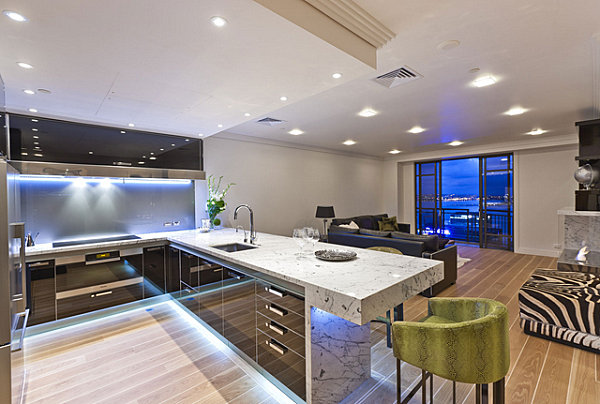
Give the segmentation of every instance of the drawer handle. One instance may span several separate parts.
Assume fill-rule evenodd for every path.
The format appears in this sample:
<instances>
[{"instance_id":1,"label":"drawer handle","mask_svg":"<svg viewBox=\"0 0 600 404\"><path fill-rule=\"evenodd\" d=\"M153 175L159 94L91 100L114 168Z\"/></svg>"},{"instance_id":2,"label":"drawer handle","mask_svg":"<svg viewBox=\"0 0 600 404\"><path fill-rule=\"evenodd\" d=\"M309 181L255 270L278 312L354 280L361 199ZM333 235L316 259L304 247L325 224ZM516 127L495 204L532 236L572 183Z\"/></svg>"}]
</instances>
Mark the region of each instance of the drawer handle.
<instances>
[{"instance_id":1,"label":"drawer handle","mask_svg":"<svg viewBox=\"0 0 600 404\"><path fill-rule=\"evenodd\" d=\"M273 304L268 304L264 306L270 311L282 317L288 314L288 311L277 306Z\"/></svg>"},{"instance_id":2,"label":"drawer handle","mask_svg":"<svg viewBox=\"0 0 600 404\"><path fill-rule=\"evenodd\" d=\"M271 339L271 341L265 341L267 346L275 351L281 355L284 355L288 350L289 349L275 341L276 340Z\"/></svg>"},{"instance_id":3,"label":"drawer handle","mask_svg":"<svg viewBox=\"0 0 600 404\"><path fill-rule=\"evenodd\" d=\"M223 268L221 267L214 269L213 270L214 273L223 271Z\"/></svg>"},{"instance_id":4,"label":"drawer handle","mask_svg":"<svg viewBox=\"0 0 600 404\"><path fill-rule=\"evenodd\" d=\"M27 265L31 268L36 268L45 266L49 266L50 265L50 261L47 261L43 262L39 262L28 264Z\"/></svg>"},{"instance_id":5,"label":"drawer handle","mask_svg":"<svg viewBox=\"0 0 600 404\"><path fill-rule=\"evenodd\" d=\"M235 273L236 272L228 271L228 276L229 276L238 280L240 280L242 279L243 275Z\"/></svg>"},{"instance_id":6,"label":"drawer handle","mask_svg":"<svg viewBox=\"0 0 600 404\"><path fill-rule=\"evenodd\" d=\"M146 251L151 252L162 250L164 248L161 246L159 247L154 247L146 248Z\"/></svg>"},{"instance_id":7,"label":"drawer handle","mask_svg":"<svg viewBox=\"0 0 600 404\"><path fill-rule=\"evenodd\" d=\"M265 289L266 291L272 294L282 298L288 294L284 291L281 291L272 287L267 286Z\"/></svg>"},{"instance_id":8,"label":"drawer handle","mask_svg":"<svg viewBox=\"0 0 600 404\"><path fill-rule=\"evenodd\" d=\"M265 323L265 326L270 329L277 333L277 334L282 335L286 334L289 331L284 327L279 325L273 321L269 322L271 323Z\"/></svg>"},{"instance_id":9,"label":"drawer handle","mask_svg":"<svg viewBox=\"0 0 600 404\"><path fill-rule=\"evenodd\" d=\"M106 295L109 295L113 293L113 291L111 290L107 291L94 294L91 295L92 298L98 297Z\"/></svg>"}]
</instances>

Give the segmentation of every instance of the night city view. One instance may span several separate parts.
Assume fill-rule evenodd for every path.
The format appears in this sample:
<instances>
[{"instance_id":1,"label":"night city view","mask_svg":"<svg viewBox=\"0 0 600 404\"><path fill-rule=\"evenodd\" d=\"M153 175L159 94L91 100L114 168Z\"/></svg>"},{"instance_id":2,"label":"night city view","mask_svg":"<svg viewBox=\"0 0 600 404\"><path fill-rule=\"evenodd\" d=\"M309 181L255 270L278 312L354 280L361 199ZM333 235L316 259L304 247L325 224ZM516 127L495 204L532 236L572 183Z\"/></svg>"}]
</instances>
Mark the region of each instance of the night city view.
<instances>
[{"instance_id":1,"label":"night city view","mask_svg":"<svg viewBox=\"0 0 600 404\"><path fill-rule=\"evenodd\" d=\"M479 158L460 159L441 161L441 186L440 205L438 211L438 227L434 226L435 192L425 192L434 189L434 176L422 176L421 181L423 193L419 196L421 200L421 234L431 234L436 233L448 238L473 242L479 242L480 207ZM512 191L509 187L512 183L512 174L506 168L512 166L511 156L487 158L486 188L487 200L487 227L488 239L494 239L493 235L500 234L510 235L512 231Z\"/></svg>"}]
</instances>

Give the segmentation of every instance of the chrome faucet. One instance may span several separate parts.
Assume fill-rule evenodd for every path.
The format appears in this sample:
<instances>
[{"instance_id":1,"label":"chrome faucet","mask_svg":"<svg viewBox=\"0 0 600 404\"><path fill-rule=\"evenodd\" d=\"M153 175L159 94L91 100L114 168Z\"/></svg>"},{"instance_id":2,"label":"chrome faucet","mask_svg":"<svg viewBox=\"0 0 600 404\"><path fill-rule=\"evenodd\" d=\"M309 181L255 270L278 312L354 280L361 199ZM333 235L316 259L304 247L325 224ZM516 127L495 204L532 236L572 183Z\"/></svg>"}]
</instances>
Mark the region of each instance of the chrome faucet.
<instances>
[{"instance_id":1,"label":"chrome faucet","mask_svg":"<svg viewBox=\"0 0 600 404\"><path fill-rule=\"evenodd\" d=\"M253 213L253 211L248 204L244 204L237 206L234 212L234 220L238 220L237 219L238 210L243 207L247 208L249 212L250 218L250 244L255 244L256 238L256 234L254 226Z\"/></svg>"}]
</instances>

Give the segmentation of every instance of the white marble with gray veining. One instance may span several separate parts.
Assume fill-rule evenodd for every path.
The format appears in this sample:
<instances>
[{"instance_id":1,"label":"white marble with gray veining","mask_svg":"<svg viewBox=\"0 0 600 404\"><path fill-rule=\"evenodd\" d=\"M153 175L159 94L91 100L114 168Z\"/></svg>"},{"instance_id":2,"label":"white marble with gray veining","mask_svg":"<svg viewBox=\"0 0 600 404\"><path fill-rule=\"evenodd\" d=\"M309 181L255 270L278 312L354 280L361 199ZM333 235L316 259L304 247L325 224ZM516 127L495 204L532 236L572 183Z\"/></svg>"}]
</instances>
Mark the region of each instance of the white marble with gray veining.
<instances>
[{"instance_id":1,"label":"white marble with gray veining","mask_svg":"<svg viewBox=\"0 0 600 404\"><path fill-rule=\"evenodd\" d=\"M566 215L564 221L564 241L565 249L572 249L579 250L583 245L587 245L590 250L595 251L600 251L600 216Z\"/></svg>"},{"instance_id":2,"label":"white marble with gray veining","mask_svg":"<svg viewBox=\"0 0 600 404\"><path fill-rule=\"evenodd\" d=\"M357 259L345 262L333 262L321 261L314 256L312 245L308 254L297 256L299 248L293 238L262 233L258 234L259 248L231 253L210 247L216 245L243 241L243 235L227 228L204 233L197 230L140 234L141 239L55 248L48 244L27 248L26 253L29 259L74 253L90 249L134 247L150 243L171 242L292 283L305 288L305 297L308 304L360 325L365 324L390 308L417 294L443 279L443 265L441 261L392 254L345 246L339 247L357 252ZM318 243L315 249L335 248L332 244Z\"/></svg>"},{"instance_id":3,"label":"white marble with gray veining","mask_svg":"<svg viewBox=\"0 0 600 404\"><path fill-rule=\"evenodd\" d=\"M342 400L371 376L371 357L370 324L360 326L313 307L307 308L306 313L310 331L307 335L307 339L310 339L310 387L309 402L322 404L337 403Z\"/></svg>"}]
</instances>

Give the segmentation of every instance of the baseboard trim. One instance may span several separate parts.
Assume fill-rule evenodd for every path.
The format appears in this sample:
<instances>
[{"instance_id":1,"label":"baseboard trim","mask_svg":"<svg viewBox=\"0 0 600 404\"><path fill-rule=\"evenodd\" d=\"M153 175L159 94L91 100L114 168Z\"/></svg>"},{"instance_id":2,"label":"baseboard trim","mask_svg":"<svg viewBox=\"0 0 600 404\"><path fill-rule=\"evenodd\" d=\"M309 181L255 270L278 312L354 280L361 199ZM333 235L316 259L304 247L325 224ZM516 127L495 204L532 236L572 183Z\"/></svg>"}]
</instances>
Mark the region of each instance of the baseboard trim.
<instances>
[{"instance_id":1,"label":"baseboard trim","mask_svg":"<svg viewBox=\"0 0 600 404\"><path fill-rule=\"evenodd\" d=\"M561 251L555 250L544 249L528 248L515 248L514 252L517 253L521 254L534 255L551 257L556 258L560 256Z\"/></svg>"}]
</instances>

